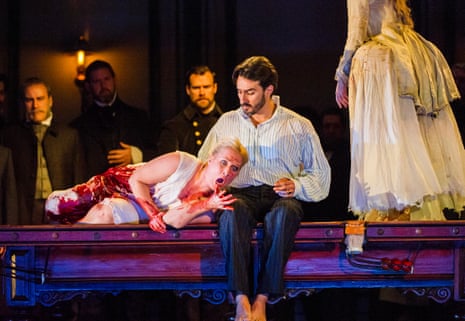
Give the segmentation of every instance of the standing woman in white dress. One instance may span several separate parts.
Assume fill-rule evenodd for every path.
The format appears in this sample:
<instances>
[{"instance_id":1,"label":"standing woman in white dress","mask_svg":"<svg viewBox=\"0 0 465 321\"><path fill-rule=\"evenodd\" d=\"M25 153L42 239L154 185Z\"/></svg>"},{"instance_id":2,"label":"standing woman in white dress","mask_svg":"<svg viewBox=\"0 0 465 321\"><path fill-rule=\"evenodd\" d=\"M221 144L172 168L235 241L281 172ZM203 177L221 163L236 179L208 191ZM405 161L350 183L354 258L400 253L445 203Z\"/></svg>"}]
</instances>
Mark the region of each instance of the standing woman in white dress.
<instances>
[{"instance_id":1,"label":"standing woman in white dress","mask_svg":"<svg viewBox=\"0 0 465 321\"><path fill-rule=\"evenodd\" d=\"M343 55L336 71L336 100L340 108L348 108L350 116L351 146L351 171L349 209L361 219L370 220L444 220L443 209L447 208L460 212L465 204L465 154L462 141L450 105L451 101L460 97L449 66L440 51L430 42L414 31L410 10L405 0L347 0L348 18L348 33Z\"/></svg>"}]
</instances>

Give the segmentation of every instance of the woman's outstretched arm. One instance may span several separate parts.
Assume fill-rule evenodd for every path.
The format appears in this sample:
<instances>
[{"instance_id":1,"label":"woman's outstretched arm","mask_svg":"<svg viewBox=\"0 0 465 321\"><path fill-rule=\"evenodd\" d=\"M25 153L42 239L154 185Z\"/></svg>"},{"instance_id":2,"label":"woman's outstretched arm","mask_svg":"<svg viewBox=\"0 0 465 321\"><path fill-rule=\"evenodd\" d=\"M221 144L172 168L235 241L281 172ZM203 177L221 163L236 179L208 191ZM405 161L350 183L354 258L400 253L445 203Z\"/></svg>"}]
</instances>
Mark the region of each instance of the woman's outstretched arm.
<instances>
[{"instance_id":1,"label":"woman's outstretched arm","mask_svg":"<svg viewBox=\"0 0 465 321\"><path fill-rule=\"evenodd\" d=\"M164 181L176 171L180 161L180 155L176 152L163 155L152 160L140 167L136 169L129 179L129 183L132 192L137 202L150 218L150 227L154 230L160 232L166 231L166 226L161 217L162 214L153 201L151 194L151 187L160 182Z\"/></svg>"},{"instance_id":2,"label":"woman's outstretched arm","mask_svg":"<svg viewBox=\"0 0 465 321\"><path fill-rule=\"evenodd\" d=\"M217 189L211 196L185 202L178 206L169 210L163 214L163 221L171 226L175 228L181 228L192 223L210 223L212 219L211 214L219 209L232 209L231 205L236 199L230 194L226 194L226 191Z\"/></svg>"}]
</instances>

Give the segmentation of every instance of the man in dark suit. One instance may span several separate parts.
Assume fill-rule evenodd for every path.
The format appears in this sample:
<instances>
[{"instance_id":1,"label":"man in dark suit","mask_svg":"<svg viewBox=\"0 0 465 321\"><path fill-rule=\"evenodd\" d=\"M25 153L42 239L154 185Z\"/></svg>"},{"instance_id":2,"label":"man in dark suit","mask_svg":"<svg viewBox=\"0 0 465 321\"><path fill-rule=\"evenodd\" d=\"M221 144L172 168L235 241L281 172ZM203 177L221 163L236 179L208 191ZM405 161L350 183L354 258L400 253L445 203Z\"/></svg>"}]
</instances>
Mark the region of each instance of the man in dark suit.
<instances>
[{"instance_id":1,"label":"man in dark suit","mask_svg":"<svg viewBox=\"0 0 465 321\"><path fill-rule=\"evenodd\" d=\"M147 113L140 109L127 105L118 97L116 84L115 73L110 63L100 60L95 60L86 69L85 89L91 94L93 101L92 105L81 115L70 124L77 129L81 136L85 151L88 167L88 177L102 173L112 166L122 166L148 160L154 156L155 145Z\"/></svg>"},{"instance_id":2,"label":"man in dark suit","mask_svg":"<svg viewBox=\"0 0 465 321\"><path fill-rule=\"evenodd\" d=\"M10 149L0 145L0 224L18 224L18 204L15 178L12 158L12 154Z\"/></svg>"},{"instance_id":3,"label":"man in dark suit","mask_svg":"<svg viewBox=\"0 0 465 321\"><path fill-rule=\"evenodd\" d=\"M40 224L48 222L44 214L44 202L50 192L59 189L65 189L85 181L85 160L77 131L69 126L60 124L54 120L52 111L53 99L50 87L43 80L34 77L26 80L22 86L21 95L21 104L24 108L24 120L20 123L7 126L3 129L1 136L1 143L12 150L19 204L19 224Z\"/></svg>"}]
</instances>

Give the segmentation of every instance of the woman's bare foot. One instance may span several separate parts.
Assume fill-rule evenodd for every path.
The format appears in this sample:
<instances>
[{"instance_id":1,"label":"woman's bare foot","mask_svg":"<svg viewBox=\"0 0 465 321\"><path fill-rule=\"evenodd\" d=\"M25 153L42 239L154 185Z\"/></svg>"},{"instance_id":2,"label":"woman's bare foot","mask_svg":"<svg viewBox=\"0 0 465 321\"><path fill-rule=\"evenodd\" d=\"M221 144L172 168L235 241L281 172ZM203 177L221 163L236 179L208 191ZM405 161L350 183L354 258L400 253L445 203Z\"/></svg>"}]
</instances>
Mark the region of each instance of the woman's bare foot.
<instances>
[{"instance_id":1,"label":"woman's bare foot","mask_svg":"<svg viewBox=\"0 0 465 321\"><path fill-rule=\"evenodd\" d=\"M237 295L235 300L236 302L236 312L235 321L252 321L251 305L247 296L242 294L238 294L240 295Z\"/></svg>"},{"instance_id":2,"label":"woman's bare foot","mask_svg":"<svg viewBox=\"0 0 465 321\"><path fill-rule=\"evenodd\" d=\"M252 321L266 321L266 306L268 298L267 296L262 294L258 294L252 306Z\"/></svg>"}]
</instances>

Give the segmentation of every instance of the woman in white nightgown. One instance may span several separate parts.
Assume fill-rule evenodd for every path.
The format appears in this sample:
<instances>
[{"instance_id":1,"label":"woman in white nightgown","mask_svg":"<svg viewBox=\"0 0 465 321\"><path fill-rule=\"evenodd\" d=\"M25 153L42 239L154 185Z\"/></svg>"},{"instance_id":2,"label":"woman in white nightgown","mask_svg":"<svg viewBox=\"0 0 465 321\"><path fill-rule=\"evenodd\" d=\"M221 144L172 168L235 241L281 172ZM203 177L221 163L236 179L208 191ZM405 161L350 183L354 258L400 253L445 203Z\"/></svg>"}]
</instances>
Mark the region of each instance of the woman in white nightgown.
<instances>
[{"instance_id":1,"label":"woman in white nightgown","mask_svg":"<svg viewBox=\"0 0 465 321\"><path fill-rule=\"evenodd\" d=\"M351 170L349 207L360 219L371 220L444 220L443 209L447 208L460 212L465 204L465 152L449 102L460 97L450 69L442 54L436 47L413 30L413 23L406 0L347 0L348 18L348 33L343 55L336 71L336 101L340 107L349 108L351 137Z\"/></svg>"},{"instance_id":2,"label":"woman in white nightgown","mask_svg":"<svg viewBox=\"0 0 465 321\"><path fill-rule=\"evenodd\" d=\"M180 228L188 224L199 223L211 223L214 212L220 209L229 209L235 198L224 189L232 182L248 159L247 151L237 138L226 138L213 147L207 160L203 162L188 153L177 151L162 155L146 163L117 167L113 167L101 174L94 176L86 182L65 190L54 191L48 198L45 205L47 215L54 221L65 223L106 224L130 224L149 223L150 228L158 232L165 232L168 225L175 228Z\"/></svg>"}]
</instances>

